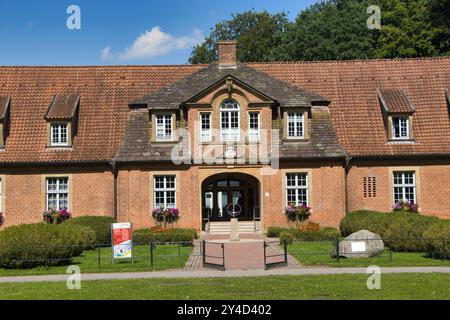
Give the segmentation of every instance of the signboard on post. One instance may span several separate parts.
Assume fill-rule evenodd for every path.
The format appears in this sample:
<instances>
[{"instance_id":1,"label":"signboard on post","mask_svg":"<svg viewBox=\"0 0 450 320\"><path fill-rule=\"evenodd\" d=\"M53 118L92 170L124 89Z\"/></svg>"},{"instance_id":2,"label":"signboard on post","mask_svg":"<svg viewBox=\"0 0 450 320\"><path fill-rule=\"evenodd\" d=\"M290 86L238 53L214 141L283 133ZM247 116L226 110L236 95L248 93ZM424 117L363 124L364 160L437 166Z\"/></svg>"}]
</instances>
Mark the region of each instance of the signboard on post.
<instances>
[{"instance_id":1,"label":"signboard on post","mask_svg":"<svg viewBox=\"0 0 450 320\"><path fill-rule=\"evenodd\" d=\"M132 253L133 247L133 241L132 236L133 232L133 228L131 223L116 223L112 225L111 229L112 241L112 253L113 263L115 260L130 259L133 263L133 257Z\"/></svg>"}]
</instances>

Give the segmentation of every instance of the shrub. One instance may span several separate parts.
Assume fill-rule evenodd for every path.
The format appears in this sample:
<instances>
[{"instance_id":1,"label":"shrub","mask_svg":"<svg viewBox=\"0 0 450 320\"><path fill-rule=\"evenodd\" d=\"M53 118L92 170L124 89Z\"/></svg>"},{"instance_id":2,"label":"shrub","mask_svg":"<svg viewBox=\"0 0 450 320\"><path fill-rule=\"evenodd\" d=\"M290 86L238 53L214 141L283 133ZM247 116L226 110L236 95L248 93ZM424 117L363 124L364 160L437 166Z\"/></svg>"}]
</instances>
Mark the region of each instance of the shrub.
<instances>
[{"instance_id":1,"label":"shrub","mask_svg":"<svg viewBox=\"0 0 450 320\"><path fill-rule=\"evenodd\" d=\"M281 232L286 231L287 229L279 227L269 227L267 233L267 237L272 238L277 238L279 237Z\"/></svg>"},{"instance_id":2,"label":"shrub","mask_svg":"<svg viewBox=\"0 0 450 320\"><path fill-rule=\"evenodd\" d=\"M70 262L71 258L78 256L83 252L83 247L89 244L88 238L94 238L94 232L85 227L77 227L71 228L41 223L39 224L22 225L10 227L0 232L0 266L8 268L29 268L42 265L56 265Z\"/></svg>"},{"instance_id":3,"label":"shrub","mask_svg":"<svg viewBox=\"0 0 450 320\"><path fill-rule=\"evenodd\" d=\"M341 221L340 225L340 229L342 236L347 237L352 234L359 231L363 230L367 230L374 233L379 234L382 238L385 231L391 220L389 216L390 214L378 212L370 211L358 211L349 214Z\"/></svg>"},{"instance_id":4,"label":"shrub","mask_svg":"<svg viewBox=\"0 0 450 320\"><path fill-rule=\"evenodd\" d=\"M329 241L336 239L340 234L339 230L332 228L328 228L320 229L320 231L304 231L292 228L290 229L275 227L271 227L268 229L267 236L270 238L280 238L282 233L288 233L292 234L295 240L308 241Z\"/></svg>"},{"instance_id":5,"label":"shrub","mask_svg":"<svg viewBox=\"0 0 450 320\"><path fill-rule=\"evenodd\" d=\"M431 225L423 232L423 237L426 243L427 251L430 252L430 256L437 258L450 259L450 221L443 221Z\"/></svg>"},{"instance_id":6,"label":"shrub","mask_svg":"<svg viewBox=\"0 0 450 320\"><path fill-rule=\"evenodd\" d=\"M159 231L155 231L150 229L141 229L134 232L133 239L134 243L139 244L148 244L152 241L159 242L186 242L189 244L193 242L193 240L197 238L197 231L194 229L167 229L163 232Z\"/></svg>"},{"instance_id":7,"label":"shrub","mask_svg":"<svg viewBox=\"0 0 450 320\"><path fill-rule=\"evenodd\" d=\"M290 232L286 231L284 231L279 234L280 243L284 244L282 243L286 242L288 244L292 244L294 241L294 235Z\"/></svg>"},{"instance_id":8,"label":"shrub","mask_svg":"<svg viewBox=\"0 0 450 320\"><path fill-rule=\"evenodd\" d=\"M426 251L426 244L422 237L423 234L426 229L433 224L437 223L441 220L431 217L421 216L420 214L404 212L396 212L389 215L391 218L391 222L384 233L382 237L385 241L386 246L395 251L420 252Z\"/></svg>"},{"instance_id":9,"label":"shrub","mask_svg":"<svg viewBox=\"0 0 450 320\"><path fill-rule=\"evenodd\" d=\"M61 225L69 225L84 226L89 227L95 232L96 238L95 240L97 244L106 245L111 245L111 224L116 222L112 217L94 216L84 216L82 217L74 218L66 221Z\"/></svg>"}]
</instances>

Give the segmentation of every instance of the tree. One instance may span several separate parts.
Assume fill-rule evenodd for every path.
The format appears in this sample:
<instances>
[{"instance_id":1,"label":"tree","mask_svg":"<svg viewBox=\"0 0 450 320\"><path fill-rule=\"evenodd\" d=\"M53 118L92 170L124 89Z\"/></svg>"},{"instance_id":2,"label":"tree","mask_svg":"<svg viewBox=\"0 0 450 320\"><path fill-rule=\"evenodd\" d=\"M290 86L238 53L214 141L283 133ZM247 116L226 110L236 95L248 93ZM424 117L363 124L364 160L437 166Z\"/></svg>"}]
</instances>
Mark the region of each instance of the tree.
<instances>
[{"instance_id":1,"label":"tree","mask_svg":"<svg viewBox=\"0 0 450 320\"><path fill-rule=\"evenodd\" d=\"M439 31L431 25L431 17L429 7L429 0L382 0L382 23L381 34L378 40L375 52L377 58L417 57L434 56L439 53L434 44Z\"/></svg>"},{"instance_id":2,"label":"tree","mask_svg":"<svg viewBox=\"0 0 450 320\"><path fill-rule=\"evenodd\" d=\"M222 40L236 40L238 43L237 55L239 60L244 62L253 61L265 61L269 60L269 51L281 45L281 41L282 35L289 24L286 13L271 14L266 11L258 12L251 10L238 14L233 14L232 19L218 23L212 30L211 34L205 39L205 42L195 47L188 62L195 64L204 63L210 63L217 60L218 53L217 50L217 43Z\"/></svg>"},{"instance_id":3,"label":"tree","mask_svg":"<svg viewBox=\"0 0 450 320\"><path fill-rule=\"evenodd\" d=\"M439 52L439 54L446 55L450 55L450 0L430 0L430 9L431 21L432 25L435 29L436 35L433 42L435 47Z\"/></svg>"}]
</instances>

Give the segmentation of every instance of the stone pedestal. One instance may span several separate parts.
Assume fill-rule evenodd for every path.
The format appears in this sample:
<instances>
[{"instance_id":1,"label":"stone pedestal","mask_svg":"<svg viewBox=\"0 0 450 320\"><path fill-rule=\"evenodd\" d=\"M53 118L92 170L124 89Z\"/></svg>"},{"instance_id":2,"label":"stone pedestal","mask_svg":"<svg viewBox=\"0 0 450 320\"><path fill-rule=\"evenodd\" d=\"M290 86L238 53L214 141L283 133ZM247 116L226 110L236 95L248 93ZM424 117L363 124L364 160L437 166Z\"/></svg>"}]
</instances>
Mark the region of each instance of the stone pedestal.
<instances>
[{"instance_id":1,"label":"stone pedestal","mask_svg":"<svg viewBox=\"0 0 450 320\"><path fill-rule=\"evenodd\" d=\"M238 228L238 219L234 218L235 219L231 219L230 234L230 241L240 241L240 238Z\"/></svg>"}]
</instances>

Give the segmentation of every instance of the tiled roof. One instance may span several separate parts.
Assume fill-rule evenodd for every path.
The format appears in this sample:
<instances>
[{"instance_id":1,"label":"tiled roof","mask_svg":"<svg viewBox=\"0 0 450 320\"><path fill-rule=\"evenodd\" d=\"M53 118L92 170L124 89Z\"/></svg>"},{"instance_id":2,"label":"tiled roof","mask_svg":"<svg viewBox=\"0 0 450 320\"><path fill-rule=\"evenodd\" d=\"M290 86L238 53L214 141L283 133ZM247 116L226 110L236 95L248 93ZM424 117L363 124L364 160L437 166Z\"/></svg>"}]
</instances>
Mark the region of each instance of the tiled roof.
<instances>
[{"instance_id":1,"label":"tiled roof","mask_svg":"<svg viewBox=\"0 0 450 320\"><path fill-rule=\"evenodd\" d=\"M108 161L112 159L122 141L130 111L128 104L152 90L156 91L198 70L205 66L118 66L116 67L0 67L0 96L11 96L10 132L6 142L5 150L0 153L0 162L49 162ZM46 149L47 136L45 115L55 94L74 91L81 97L79 109L78 130L71 149L56 151L52 149Z\"/></svg>"},{"instance_id":2,"label":"tiled roof","mask_svg":"<svg viewBox=\"0 0 450 320\"><path fill-rule=\"evenodd\" d=\"M346 153L341 147L338 141L332 125L328 108L312 107L312 118L310 124L310 137L308 141L302 142L285 142L279 145L279 156L281 160L298 159L309 159L332 158L345 157ZM131 112L124 140L120 147L115 159L118 161L171 161L173 144L169 143L152 143L150 138L151 136L151 129L149 113L146 109Z\"/></svg>"},{"instance_id":3,"label":"tiled roof","mask_svg":"<svg viewBox=\"0 0 450 320\"><path fill-rule=\"evenodd\" d=\"M0 67L0 97L10 96L10 128L5 151L0 153L0 162L108 161L114 157L124 139L129 117L134 117L128 106L131 102L154 93L200 70L218 66L127 66L105 67ZM331 125L335 128L340 145L352 156L428 155L450 154L450 128L449 111L445 90L450 88L450 58L418 59L299 63L252 63L244 65L249 75L242 75L241 80L250 83L253 69L289 83L303 92L313 92L330 100ZM77 135L72 149L61 151L46 149L46 122L44 118L53 97L59 93L75 92L81 97ZM413 126L415 143L403 144L388 143L378 93L378 88L400 90L407 93L416 110L413 116ZM274 81L274 88L260 91L274 97L273 91L282 92L286 86ZM167 96L175 95L179 104L190 97L175 93L163 94ZM203 90L206 82L197 88ZM287 103L281 96L280 103Z\"/></svg>"},{"instance_id":4,"label":"tiled roof","mask_svg":"<svg viewBox=\"0 0 450 320\"><path fill-rule=\"evenodd\" d=\"M268 96L273 100L279 102L281 106L288 107L311 106L311 101L327 101L327 99L316 94L312 93L279 80L265 73L249 67L239 62L236 69L220 69L217 64L212 64L205 68L165 88L158 92L147 95L131 103L135 105L146 105L150 108L170 109L177 108L183 103L188 101L200 92L208 88L214 84L230 75L264 94Z\"/></svg>"},{"instance_id":5,"label":"tiled roof","mask_svg":"<svg viewBox=\"0 0 450 320\"><path fill-rule=\"evenodd\" d=\"M80 100L80 96L75 94L69 95L56 95L52 101L52 102L45 117L48 120L52 120L71 119L74 115Z\"/></svg>"},{"instance_id":6,"label":"tiled roof","mask_svg":"<svg viewBox=\"0 0 450 320\"><path fill-rule=\"evenodd\" d=\"M8 110L10 98L7 96L0 96L0 120L3 120L6 115L7 110Z\"/></svg>"},{"instance_id":7,"label":"tiled roof","mask_svg":"<svg viewBox=\"0 0 450 320\"><path fill-rule=\"evenodd\" d=\"M339 141L346 151L352 156L402 156L450 154L450 128L449 111L446 101L445 89L450 87L450 58L430 58L428 59L411 59L331 62L265 63L253 63L248 66L268 73L293 85L315 92L328 98L332 101L329 107L334 125L336 129ZM416 110L413 116L413 132L415 143L405 144L396 144L388 143L382 112L377 92L378 88L386 88L400 90L407 92Z\"/></svg>"},{"instance_id":8,"label":"tiled roof","mask_svg":"<svg viewBox=\"0 0 450 320\"><path fill-rule=\"evenodd\" d=\"M409 98L403 90L393 89L379 89L379 97L383 106L388 113L414 113L415 109Z\"/></svg>"}]
</instances>

